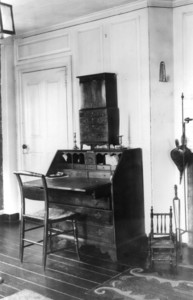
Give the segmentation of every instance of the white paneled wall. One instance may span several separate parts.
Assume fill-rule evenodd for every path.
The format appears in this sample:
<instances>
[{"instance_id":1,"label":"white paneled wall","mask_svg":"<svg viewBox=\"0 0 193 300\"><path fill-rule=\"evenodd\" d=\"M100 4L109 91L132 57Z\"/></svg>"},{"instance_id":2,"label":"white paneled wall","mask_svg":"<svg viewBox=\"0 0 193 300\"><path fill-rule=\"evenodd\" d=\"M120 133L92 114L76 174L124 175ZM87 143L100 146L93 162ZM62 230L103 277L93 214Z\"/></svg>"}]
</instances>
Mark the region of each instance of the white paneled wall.
<instances>
[{"instance_id":1,"label":"white paneled wall","mask_svg":"<svg viewBox=\"0 0 193 300\"><path fill-rule=\"evenodd\" d=\"M182 91L192 100L191 87L192 66L193 40L192 35L193 21L190 13L184 22L183 8L161 8L160 0L158 7L147 7L148 1L142 1L143 6L135 10L123 11L118 15L101 16L97 21L87 20L81 24L36 35L28 37L16 39L15 46L15 64L18 69L41 65L55 60L58 64L66 57L70 57L71 64L70 77L71 82L69 87L71 96L73 123L72 134L75 130L77 134L77 140L79 144L79 118L78 111L80 107L80 91L77 76L105 72L112 72L117 74L118 102L120 113L120 135L123 135L123 144L128 147L142 147L143 153L144 187L146 232L149 233L149 221L150 205L155 205L158 210L168 210L174 196L173 187L179 177L175 167L170 157L170 152L174 146L175 135L179 133L179 126L174 125L180 114L180 96ZM169 82L159 83L159 64L163 59L166 63L166 70ZM173 54L174 56L174 72L175 76L173 76ZM173 49L173 27L174 29L174 47ZM187 9L191 9L190 4Z\"/></svg>"},{"instance_id":2,"label":"white paneled wall","mask_svg":"<svg viewBox=\"0 0 193 300\"><path fill-rule=\"evenodd\" d=\"M152 203L156 211L169 211L169 206L172 205L172 200L174 196L174 184L176 184L174 173L175 168L170 156L170 152L175 146L174 135L173 92L173 42L172 19L172 8L163 8L151 7L149 10L149 44L150 66L150 96L151 102L150 106L151 114L151 150L152 194ZM166 69L167 82L159 82L159 67L161 61L165 61Z\"/></svg>"},{"instance_id":3,"label":"white paneled wall","mask_svg":"<svg viewBox=\"0 0 193 300\"><path fill-rule=\"evenodd\" d=\"M31 60L32 59L41 57L45 57L51 54L51 55L65 52L69 52L70 48L70 42L69 33L62 30L58 33L58 32L53 35L53 33L51 34L39 35L23 39L20 39L16 40L16 62L22 62L27 60L27 59Z\"/></svg>"},{"instance_id":4,"label":"white paneled wall","mask_svg":"<svg viewBox=\"0 0 193 300\"><path fill-rule=\"evenodd\" d=\"M41 64L42 60L46 63L46 60L56 59L62 55L71 55L72 59L72 82L74 129L71 130L77 132L77 141L79 144L79 117L78 113L80 106L80 95L79 82L76 76L106 72L111 72L116 73L117 77L118 99L118 103L120 114L120 135L123 135L123 145L127 147L141 147L143 151L145 201L148 208L146 214L149 215L149 209L151 201L151 160L150 155L151 151L150 146L150 108L149 85L148 23L148 17L147 10L143 9L129 13L75 26L71 28L67 28L60 31L38 35L37 36L21 38L16 41L16 64L18 68L36 65ZM146 228L148 225L148 218L146 218Z\"/></svg>"},{"instance_id":5,"label":"white paneled wall","mask_svg":"<svg viewBox=\"0 0 193 300\"><path fill-rule=\"evenodd\" d=\"M141 147L143 151L144 182L144 186L146 225L148 229L149 221L148 217L151 198L151 176L150 167L151 163L150 156L150 111L149 82L149 67L148 44L148 34L147 11L142 10L142 11L131 14L124 17L119 17L112 19L109 26L110 51L110 71L117 73L118 96L118 100L120 112L120 134L123 135L123 145L133 148L136 147Z\"/></svg>"},{"instance_id":6,"label":"white paneled wall","mask_svg":"<svg viewBox=\"0 0 193 300\"><path fill-rule=\"evenodd\" d=\"M93 26L86 26L85 28L79 29L77 31L77 45L78 49L77 53L78 69L78 74L79 76L87 74L93 74L102 72L103 68L103 33L102 31L103 29L101 25L96 24L93 28Z\"/></svg>"},{"instance_id":7,"label":"white paneled wall","mask_svg":"<svg viewBox=\"0 0 193 300\"><path fill-rule=\"evenodd\" d=\"M111 65L113 72L117 73L118 91L118 98L121 116L120 121L120 132L123 136L123 144L127 146L132 147L141 143L141 118L140 87L140 72L139 74L140 68L139 60L140 56L140 50L138 47L139 37L138 22L138 18L133 18L128 20L124 20L111 24L111 29L110 33L111 45L110 49Z\"/></svg>"}]
</instances>

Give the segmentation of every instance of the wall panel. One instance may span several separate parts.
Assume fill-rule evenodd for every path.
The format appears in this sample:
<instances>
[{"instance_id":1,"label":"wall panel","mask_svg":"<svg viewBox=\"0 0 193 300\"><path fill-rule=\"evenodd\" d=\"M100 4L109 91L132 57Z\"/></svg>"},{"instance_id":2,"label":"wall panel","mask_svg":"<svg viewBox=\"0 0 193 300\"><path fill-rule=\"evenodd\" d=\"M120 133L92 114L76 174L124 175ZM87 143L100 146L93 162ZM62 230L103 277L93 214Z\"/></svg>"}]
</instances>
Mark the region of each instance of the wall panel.
<instances>
[{"instance_id":1,"label":"wall panel","mask_svg":"<svg viewBox=\"0 0 193 300\"><path fill-rule=\"evenodd\" d=\"M60 53L64 52L69 51L70 47L70 45L69 34L62 34L62 33L54 35L53 36L53 32L52 35L48 34L41 35L39 36L26 38L24 39L20 39L17 41L17 45L16 47L17 51L17 55L16 60L19 61L35 58L41 56L45 56L47 55Z\"/></svg>"},{"instance_id":2,"label":"wall panel","mask_svg":"<svg viewBox=\"0 0 193 300\"><path fill-rule=\"evenodd\" d=\"M121 114L120 123L120 134L123 134L123 141L124 145L128 145L132 147L135 144L139 143L140 139L141 130L139 130L140 126L140 120L139 85L139 59L140 55L138 47L138 23L136 19L132 19L122 22L118 22L111 25L111 48L111 62L112 70L117 73L118 81L118 96L119 106ZM131 113L135 110L135 114Z\"/></svg>"},{"instance_id":3,"label":"wall panel","mask_svg":"<svg viewBox=\"0 0 193 300\"><path fill-rule=\"evenodd\" d=\"M85 75L98 73L102 72L103 68L103 50L102 31L102 27L100 26L93 27L93 26L88 27L87 25L87 27L82 29L78 29L77 34L77 44L78 64L78 75Z\"/></svg>"}]
</instances>

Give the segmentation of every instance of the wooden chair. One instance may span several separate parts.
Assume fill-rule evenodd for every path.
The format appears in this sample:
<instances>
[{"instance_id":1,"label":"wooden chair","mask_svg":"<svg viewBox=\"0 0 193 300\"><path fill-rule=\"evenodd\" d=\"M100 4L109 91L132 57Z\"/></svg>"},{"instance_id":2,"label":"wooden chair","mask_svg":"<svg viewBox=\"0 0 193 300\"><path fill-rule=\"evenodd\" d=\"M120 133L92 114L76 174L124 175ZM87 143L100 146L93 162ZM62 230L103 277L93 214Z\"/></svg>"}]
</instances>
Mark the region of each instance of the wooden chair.
<instances>
[{"instance_id":1,"label":"wooden chair","mask_svg":"<svg viewBox=\"0 0 193 300\"><path fill-rule=\"evenodd\" d=\"M77 228L76 222L77 220L78 214L70 211L65 211L64 209L58 208L50 207L49 190L47 187L47 181L46 177L42 174L32 172L24 171L13 172L17 178L19 184L21 197L21 217L20 240L20 259L23 263L24 248L34 245L39 245L43 247L42 262L45 270L47 254L57 251L62 249L53 249L52 241L54 237L60 235L66 238L69 233L73 233L74 240L78 257L80 259L78 243ZM26 199L34 200L43 201L43 209L38 210L32 214L32 212L28 213L26 209ZM29 237L29 233L25 234L30 231L36 230L34 237L39 228L43 228L43 235L42 239L37 241L33 238ZM71 228L67 230L63 230L62 226L58 226L60 222L71 222ZM34 179L39 179L34 181L29 181L30 177ZM37 207L37 202L35 204Z\"/></svg>"},{"instance_id":2,"label":"wooden chair","mask_svg":"<svg viewBox=\"0 0 193 300\"><path fill-rule=\"evenodd\" d=\"M154 261L169 261L170 265L173 266L173 265L177 266L177 250L176 233L175 235L173 231L172 216L172 207L170 207L169 212L170 213L154 213L153 208L152 206L150 215L151 221L151 227L149 237L149 244L148 242L149 250L148 248L150 265L152 268Z\"/></svg>"}]
</instances>

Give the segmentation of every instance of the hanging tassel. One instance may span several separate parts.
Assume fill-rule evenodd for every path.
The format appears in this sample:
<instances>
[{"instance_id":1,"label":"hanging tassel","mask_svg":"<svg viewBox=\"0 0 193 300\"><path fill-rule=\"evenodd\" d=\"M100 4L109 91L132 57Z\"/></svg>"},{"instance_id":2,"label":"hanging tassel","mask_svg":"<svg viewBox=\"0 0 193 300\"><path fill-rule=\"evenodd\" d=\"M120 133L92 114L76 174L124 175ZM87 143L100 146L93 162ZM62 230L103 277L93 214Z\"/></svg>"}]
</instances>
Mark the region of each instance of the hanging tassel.
<instances>
[{"instance_id":1,"label":"hanging tassel","mask_svg":"<svg viewBox=\"0 0 193 300\"><path fill-rule=\"evenodd\" d=\"M161 61L160 64L159 77L159 81L162 82L167 82L166 73L165 62Z\"/></svg>"}]
</instances>

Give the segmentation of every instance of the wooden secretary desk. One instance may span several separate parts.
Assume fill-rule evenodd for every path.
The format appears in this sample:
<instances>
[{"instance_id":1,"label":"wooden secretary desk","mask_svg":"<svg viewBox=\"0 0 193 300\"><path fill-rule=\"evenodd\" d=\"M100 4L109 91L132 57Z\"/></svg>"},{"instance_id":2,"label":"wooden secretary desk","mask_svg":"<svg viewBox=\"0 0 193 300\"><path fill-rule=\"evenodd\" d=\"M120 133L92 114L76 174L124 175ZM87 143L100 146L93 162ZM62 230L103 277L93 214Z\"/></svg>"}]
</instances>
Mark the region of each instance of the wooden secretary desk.
<instances>
[{"instance_id":1,"label":"wooden secretary desk","mask_svg":"<svg viewBox=\"0 0 193 300\"><path fill-rule=\"evenodd\" d=\"M55 155L46 175L48 176L48 186L53 204L80 213L81 218L78 222L78 232L80 243L87 245L93 245L99 248L102 253L108 253L113 261L115 262L124 249L127 252L129 244L144 236L144 210L143 187L142 152L140 148L135 149L103 149L105 150L97 149L91 151L83 150L58 150Z\"/></svg>"},{"instance_id":2,"label":"wooden secretary desk","mask_svg":"<svg viewBox=\"0 0 193 300\"><path fill-rule=\"evenodd\" d=\"M80 218L78 222L78 233L80 244L89 245L93 245L100 249L102 253L108 253L115 262L121 253L128 250L128 245L144 236L144 210L143 187L142 152L141 148L131 149L124 149L119 145L119 113L117 97L116 74L112 73L101 73L78 77L81 94L81 107L79 112L80 122L80 142L81 150L58 150L55 155L47 173L51 200L55 206L62 206L72 211L80 213ZM83 144L90 145L91 151L83 150Z\"/></svg>"},{"instance_id":3,"label":"wooden secretary desk","mask_svg":"<svg viewBox=\"0 0 193 300\"><path fill-rule=\"evenodd\" d=\"M116 75L112 73L97 74L77 77L79 78L81 93L81 108L79 112L80 120L80 140L81 150L72 150L66 149L57 151L47 172L48 184L50 199L52 206L63 207L67 210L80 213L80 217L78 221L78 231L79 243L85 245L93 245L100 249L102 253L108 253L112 260L116 261L123 251L127 252L129 245L145 236L144 223L143 173L142 164L142 151L140 148L132 149L127 149L118 145L119 141L119 113L117 99ZM83 144L90 145L91 150L83 150Z\"/></svg>"}]
</instances>

